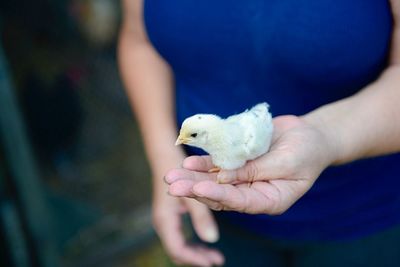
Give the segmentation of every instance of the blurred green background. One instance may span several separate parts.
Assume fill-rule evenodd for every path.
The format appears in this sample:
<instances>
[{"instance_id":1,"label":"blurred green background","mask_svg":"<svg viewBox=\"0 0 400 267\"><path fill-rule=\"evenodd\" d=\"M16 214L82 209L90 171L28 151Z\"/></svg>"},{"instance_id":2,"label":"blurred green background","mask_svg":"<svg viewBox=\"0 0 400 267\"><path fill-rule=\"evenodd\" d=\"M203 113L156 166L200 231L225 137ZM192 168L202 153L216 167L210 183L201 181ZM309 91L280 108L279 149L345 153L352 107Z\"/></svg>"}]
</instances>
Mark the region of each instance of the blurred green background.
<instances>
[{"instance_id":1,"label":"blurred green background","mask_svg":"<svg viewBox=\"0 0 400 267\"><path fill-rule=\"evenodd\" d=\"M0 92L0 131L0 266L165 266L170 265L151 226L150 204L151 196L150 172L144 154L140 136L119 77L116 56L116 44L121 15L120 2L116 0L17 0L0 2Z\"/></svg>"}]
</instances>

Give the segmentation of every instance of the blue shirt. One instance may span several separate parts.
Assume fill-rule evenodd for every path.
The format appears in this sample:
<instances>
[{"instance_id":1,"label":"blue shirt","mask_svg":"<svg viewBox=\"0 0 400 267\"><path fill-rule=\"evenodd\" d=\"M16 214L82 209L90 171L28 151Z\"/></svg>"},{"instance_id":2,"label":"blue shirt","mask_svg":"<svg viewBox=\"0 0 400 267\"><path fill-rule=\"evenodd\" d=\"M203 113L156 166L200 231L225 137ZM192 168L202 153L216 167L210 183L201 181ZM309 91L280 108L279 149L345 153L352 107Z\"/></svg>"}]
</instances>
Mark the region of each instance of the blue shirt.
<instances>
[{"instance_id":1,"label":"blue shirt","mask_svg":"<svg viewBox=\"0 0 400 267\"><path fill-rule=\"evenodd\" d=\"M265 101L269 103L274 116L285 114L302 115L322 105L350 96L375 80L386 66L392 27L392 18L388 1L378 0L218 0L146 0L144 11L146 29L150 40L159 53L171 66L175 75L177 119L179 126L186 117L198 113L212 113L225 116L240 112L257 103ZM399 172L400 154L359 161L338 167L332 167L323 172L310 191L282 215L276 216L229 213L218 215L231 217L231 221L258 233L277 238L309 240L354 238L384 229L400 222L400 176ZM193 154L198 152L188 148L188 153Z\"/></svg>"}]
</instances>

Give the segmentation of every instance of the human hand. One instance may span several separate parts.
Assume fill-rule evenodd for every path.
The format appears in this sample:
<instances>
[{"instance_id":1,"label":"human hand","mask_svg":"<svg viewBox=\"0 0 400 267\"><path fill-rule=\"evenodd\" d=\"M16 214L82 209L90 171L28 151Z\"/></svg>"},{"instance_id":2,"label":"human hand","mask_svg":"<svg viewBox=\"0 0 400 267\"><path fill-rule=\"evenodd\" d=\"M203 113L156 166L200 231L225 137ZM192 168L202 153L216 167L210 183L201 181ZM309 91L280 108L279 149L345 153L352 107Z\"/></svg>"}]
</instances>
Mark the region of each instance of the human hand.
<instances>
[{"instance_id":1,"label":"human hand","mask_svg":"<svg viewBox=\"0 0 400 267\"><path fill-rule=\"evenodd\" d=\"M231 210L253 214L268 214L273 215L283 213L303 195L308 191L323 170L333 162L335 157L335 145L317 128L294 116L282 116L274 119L274 135L270 151L257 159L247 162L244 167L231 171L222 171L218 174L206 172L213 167L210 156L194 156L186 158L183 163L183 169L174 169L167 173L166 180L169 185L169 193L174 196L194 198L215 210ZM250 188L248 182L252 182Z\"/></svg>"},{"instance_id":2,"label":"human hand","mask_svg":"<svg viewBox=\"0 0 400 267\"><path fill-rule=\"evenodd\" d=\"M153 225L167 253L175 263L179 265L183 264L187 265L204 266L221 265L224 261L223 255L219 251L200 245L192 244L188 244L185 238L183 231L182 215L187 212L189 213L194 229L198 236L205 242L215 242L218 238L218 229L212 214L207 206L192 199L174 197L167 194L167 188L163 181L159 181L163 171L169 166L177 166L170 163L175 162L181 163L184 157L182 156L179 160L167 159L162 163L165 166L159 166L155 172L155 183L159 182L155 187L153 193Z\"/></svg>"}]
</instances>

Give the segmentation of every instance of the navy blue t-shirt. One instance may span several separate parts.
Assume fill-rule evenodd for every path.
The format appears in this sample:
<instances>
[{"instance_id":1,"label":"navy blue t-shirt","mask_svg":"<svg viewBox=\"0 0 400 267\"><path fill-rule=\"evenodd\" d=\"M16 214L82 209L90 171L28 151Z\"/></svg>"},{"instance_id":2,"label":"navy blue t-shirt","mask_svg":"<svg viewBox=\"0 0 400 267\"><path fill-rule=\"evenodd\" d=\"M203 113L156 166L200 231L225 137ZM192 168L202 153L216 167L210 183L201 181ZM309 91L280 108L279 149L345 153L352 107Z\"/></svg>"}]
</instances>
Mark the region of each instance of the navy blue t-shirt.
<instances>
[{"instance_id":1,"label":"navy blue t-shirt","mask_svg":"<svg viewBox=\"0 0 400 267\"><path fill-rule=\"evenodd\" d=\"M269 102L273 116L285 114L302 115L325 104L350 96L375 80L386 66L392 27L392 18L388 1L380 0L204 0L145 0L144 14L146 29L150 40L159 53L172 67L175 79L177 119L179 125L187 117L197 113L212 113L225 116L240 112L260 102ZM217 216L228 216L231 222L244 226L253 231L277 238L308 240L355 238L387 228L400 223L400 154L359 161L338 167L332 167L323 172L310 191L282 215L277 216L224 213ZM188 147L188 154L198 153Z\"/></svg>"}]
</instances>

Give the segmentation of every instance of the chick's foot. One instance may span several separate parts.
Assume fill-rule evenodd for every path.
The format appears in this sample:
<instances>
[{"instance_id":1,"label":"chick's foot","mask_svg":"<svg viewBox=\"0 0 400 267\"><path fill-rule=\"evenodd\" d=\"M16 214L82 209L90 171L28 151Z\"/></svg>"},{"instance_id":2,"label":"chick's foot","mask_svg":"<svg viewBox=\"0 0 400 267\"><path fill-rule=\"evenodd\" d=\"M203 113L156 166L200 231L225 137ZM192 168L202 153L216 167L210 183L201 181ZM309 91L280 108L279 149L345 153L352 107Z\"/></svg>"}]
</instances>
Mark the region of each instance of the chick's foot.
<instances>
[{"instance_id":1,"label":"chick's foot","mask_svg":"<svg viewBox=\"0 0 400 267\"><path fill-rule=\"evenodd\" d=\"M215 167L210 169L209 168L208 173L210 173L220 172L222 170L218 167Z\"/></svg>"}]
</instances>

